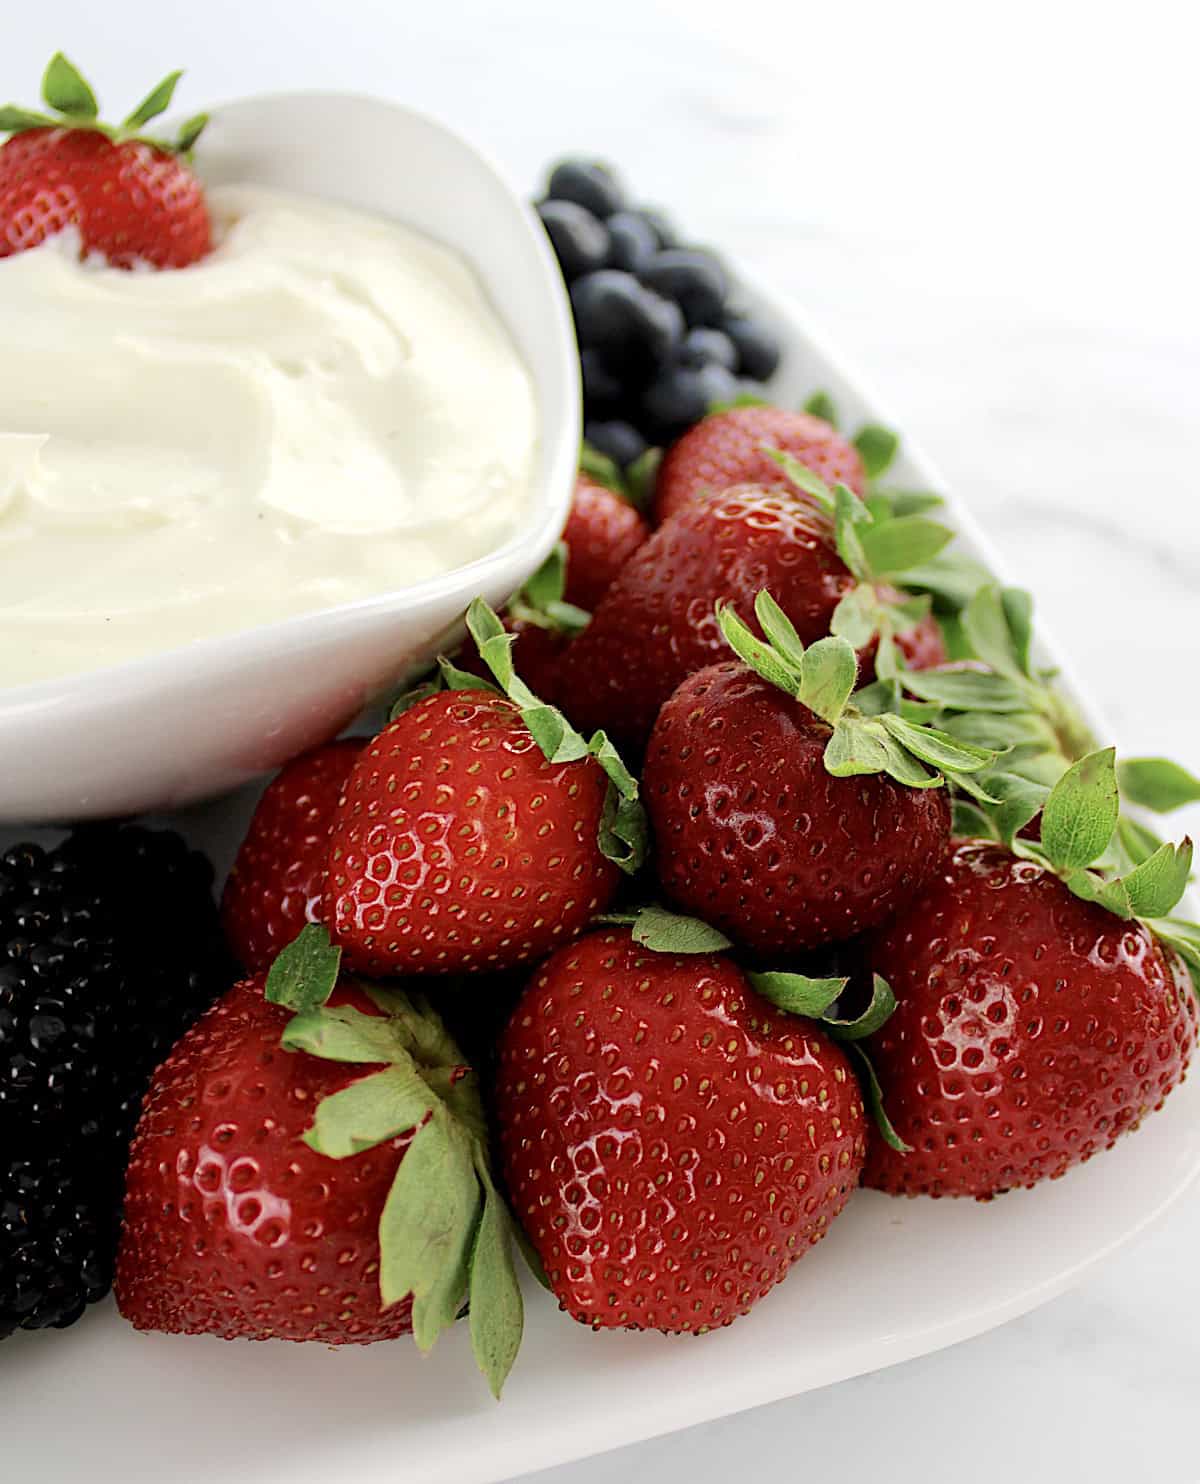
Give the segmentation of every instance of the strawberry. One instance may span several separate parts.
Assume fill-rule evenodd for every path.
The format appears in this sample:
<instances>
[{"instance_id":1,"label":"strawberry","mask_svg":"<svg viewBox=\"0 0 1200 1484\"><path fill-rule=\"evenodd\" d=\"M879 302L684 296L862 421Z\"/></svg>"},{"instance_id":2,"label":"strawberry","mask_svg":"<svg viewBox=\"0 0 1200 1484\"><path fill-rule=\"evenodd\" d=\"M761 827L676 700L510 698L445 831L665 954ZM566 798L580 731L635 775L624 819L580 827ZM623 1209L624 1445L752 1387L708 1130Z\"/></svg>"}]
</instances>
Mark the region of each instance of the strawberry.
<instances>
[{"instance_id":1,"label":"strawberry","mask_svg":"<svg viewBox=\"0 0 1200 1484\"><path fill-rule=\"evenodd\" d=\"M1192 845L1162 846L1125 876L1109 880L1088 866L1108 850L1119 818L1112 752L1092 753L1071 768L1046 798L1036 845L1019 833L1038 802L1033 794L1019 813L1008 813L1005 840L960 840L919 897L869 944L869 963L893 985L900 1007L871 1041L870 1052L893 1124L908 1153L877 1143L869 1154L866 1183L892 1193L987 1197L1055 1177L1113 1143L1161 1103L1187 1072L1198 1032L1195 999L1182 956L1200 965L1200 928L1165 917L1186 885Z\"/></svg>"},{"instance_id":2,"label":"strawberry","mask_svg":"<svg viewBox=\"0 0 1200 1484\"><path fill-rule=\"evenodd\" d=\"M250 971L268 968L280 950L293 940L307 922L317 922L324 889L330 829L335 808L353 764L366 745L366 739L352 738L323 744L290 761L266 788L255 810L223 891L222 918L227 942L239 962Z\"/></svg>"},{"instance_id":3,"label":"strawberry","mask_svg":"<svg viewBox=\"0 0 1200 1484\"><path fill-rule=\"evenodd\" d=\"M99 123L93 90L60 52L45 69L42 96L56 117L11 106L0 109L0 131L11 135L0 149L0 258L26 250L71 227L79 232L81 255L102 254L111 266L129 269L146 262L160 268L183 268L205 256L212 246L211 225L203 188L185 162L207 120L201 115L185 123L173 142L143 137L142 127L168 107L181 73L171 73L116 129Z\"/></svg>"},{"instance_id":4,"label":"strawberry","mask_svg":"<svg viewBox=\"0 0 1200 1484\"><path fill-rule=\"evenodd\" d=\"M742 660L710 665L684 681L659 712L647 752L642 783L655 840L658 878L666 895L759 954L787 954L856 935L883 922L912 897L940 862L950 837L950 812L942 775L958 779L979 771L996 756L895 715L861 716L849 701L856 671L855 656L845 639L827 638L806 650L779 607L764 592L756 602L757 616L771 643L759 642L729 608L720 613L721 630Z\"/></svg>"},{"instance_id":5,"label":"strawberry","mask_svg":"<svg viewBox=\"0 0 1200 1484\"><path fill-rule=\"evenodd\" d=\"M659 525L699 498L747 483L794 492L785 473L763 448L768 445L788 453L831 486L841 482L861 497L866 487L866 474L859 450L821 418L772 406L755 404L735 407L711 414L684 433L667 451L657 474L652 518Z\"/></svg>"},{"instance_id":6,"label":"strawberry","mask_svg":"<svg viewBox=\"0 0 1200 1484\"><path fill-rule=\"evenodd\" d=\"M928 614L928 599L893 601L894 589L875 580L899 573L912 557L922 559L950 538L948 530L920 517L877 518L842 485L837 497L806 471L792 465L792 475L825 499L827 510L778 490L743 485L685 507L661 526L623 568L559 669L557 697L564 710L580 728L605 727L620 747L636 754L644 748L659 708L687 675L725 656L725 644L715 616L716 603L726 600L751 624L756 593L769 589L806 645L832 632L845 634L858 649L866 649L882 633L911 628ZM876 573L871 558L876 551L883 570Z\"/></svg>"},{"instance_id":7,"label":"strawberry","mask_svg":"<svg viewBox=\"0 0 1200 1484\"><path fill-rule=\"evenodd\" d=\"M594 609L624 565L650 534L647 524L635 507L611 489L582 473L578 477L570 514L562 538L568 549L565 598L567 602L589 612Z\"/></svg>"},{"instance_id":8,"label":"strawberry","mask_svg":"<svg viewBox=\"0 0 1200 1484\"><path fill-rule=\"evenodd\" d=\"M236 986L183 1037L157 1072L144 1103L129 1162L115 1289L119 1310L137 1329L356 1345L411 1333L426 1350L469 1300L476 1355L497 1393L520 1341L521 1301L512 1265L508 1214L495 1191L487 1161L482 1106L474 1075L431 1010L397 992L337 983L338 958L322 929L310 926L270 972Z\"/></svg>"},{"instance_id":9,"label":"strawberry","mask_svg":"<svg viewBox=\"0 0 1200 1484\"><path fill-rule=\"evenodd\" d=\"M819 1027L777 1011L729 958L710 952L654 951L636 941L627 928L598 930L556 952L529 983L501 1039L495 1102L502 1162L514 1209L543 1264L552 1292L572 1318L597 1329L625 1327L701 1333L745 1314L828 1229L858 1182L867 1130L862 1095L842 1050Z\"/></svg>"},{"instance_id":10,"label":"strawberry","mask_svg":"<svg viewBox=\"0 0 1200 1484\"><path fill-rule=\"evenodd\" d=\"M510 967L542 956L578 932L613 897L620 865L637 868L641 822L636 786L601 733L588 744L514 676L511 658L512 638L487 606L477 600L468 616L469 631L506 694L446 664L449 683L472 687L424 695L401 712L371 743L351 771L332 823L325 913L333 933L355 966L370 972L436 974Z\"/></svg>"}]
</instances>

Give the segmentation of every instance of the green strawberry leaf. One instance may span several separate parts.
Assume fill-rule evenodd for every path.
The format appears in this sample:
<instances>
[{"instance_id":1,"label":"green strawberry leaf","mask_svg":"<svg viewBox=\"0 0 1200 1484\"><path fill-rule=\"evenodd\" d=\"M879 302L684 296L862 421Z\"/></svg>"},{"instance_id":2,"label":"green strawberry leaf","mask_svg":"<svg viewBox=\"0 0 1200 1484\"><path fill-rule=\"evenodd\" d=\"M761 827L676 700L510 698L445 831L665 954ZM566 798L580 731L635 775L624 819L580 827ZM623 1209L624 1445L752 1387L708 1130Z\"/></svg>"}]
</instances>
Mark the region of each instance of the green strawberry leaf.
<instances>
[{"instance_id":1,"label":"green strawberry leaf","mask_svg":"<svg viewBox=\"0 0 1200 1484\"><path fill-rule=\"evenodd\" d=\"M500 687L487 679L456 667L451 660L444 656L438 656L437 664L442 684L447 690L479 690L496 694L501 694ZM411 707L417 701L405 706L411 692L401 697L396 705L402 709L394 712L393 718ZM420 694L415 698L418 701L425 698L425 694ZM416 689L423 692L423 686ZM442 687L436 685L435 690Z\"/></svg>"},{"instance_id":2,"label":"green strawberry leaf","mask_svg":"<svg viewBox=\"0 0 1200 1484\"><path fill-rule=\"evenodd\" d=\"M1003 843L1011 847L1013 840L1044 806L1048 791L1045 787L1018 775L1006 772L988 772L983 780L985 787L997 802L990 812L994 832Z\"/></svg>"},{"instance_id":3,"label":"green strawberry leaf","mask_svg":"<svg viewBox=\"0 0 1200 1484\"><path fill-rule=\"evenodd\" d=\"M941 553L928 561L909 567L903 574L903 585L910 590L921 590L931 593L938 609L955 612L964 609L978 589L994 580L988 569L975 559L955 551Z\"/></svg>"},{"instance_id":4,"label":"green strawberry leaf","mask_svg":"<svg viewBox=\"0 0 1200 1484\"><path fill-rule=\"evenodd\" d=\"M952 833L956 838L983 839L996 839L996 833L989 815L986 810L976 803L956 796L952 802Z\"/></svg>"},{"instance_id":5,"label":"green strawberry leaf","mask_svg":"<svg viewBox=\"0 0 1200 1484\"><path fill-rule=\"evenodd\" d=\"M732 946L729 939L718 930L701 920L672 912L656 904L650 904L631 912L602 914L594 921L629 926L635 942L652 951L667 954L709 954L723 952Z\"/></svg>"},{"instance_id":6,"label":"green strawberry leaf","mask_svg":"<svg viewBox=\"0 0 1200 1484\"><path fill-rule=\"evenodd\" d=\"M420 1350L428 1351L442 1330L454 1323L467 1293L469 1258L475 1230L482 1211L482 1194L475 1170L473 1142L444 1114L436 1114L421 1128L407 1147L384 1205L379 1230L381 1255L380 1288L384 1308L413 1295L413 1336Z\"/></svg>"},{"instance_id":7,"label":"green strawberry leaf","mask_svg":"<svg viewBox=\"0 0 1200 1484\"><path fill-rule=\"evenodd\" d=\"M514 1224L504 1200L497 1192L481 1150L476 1150L476 1171L484 1193L482 1210L475 1234L468 1266L469 1325L474 1356L497 1401L516 1358L523 1333L524 1305L512 1255Z\"/></svg>"},{"instance_id":8,"label":"green strawberry leaf","mask_svg":"<svg viewBox=\"0 0 1200 1484\"><path fill-rule=\"evenodd\" d=\"M189 118L181 125L172 147L172 153L185 157L190 155L200 136L207 127L211 119L208 113L200 113Z\"/></svg>"},{"instance_id":9,"label":"green strawberry leaf","mask_svg":"<svg viewBox=\"0 0 1200 1484\"><path fill-rule=\"evenodd\" d=\"M873 495L886 500L893 516L900 517L924 514L931 510L944 507L945 501L943 497L929 491L890 489L876 487L873 491Z\"/></svg>"},{"instance_id":10,"label":"green strawberry leaf","mask_svg":"<svg viewBox=\"0 0 1200 1484\"><path fill-rule=\"evenodd\" d=\"M327 928L314 924L306 924L294 940L277 955L268 973L264 993L268 1001L299 1012L314 1011L325 1005L337 982L340 967L341 949L332 945Z\"/></svg>"},{"instance_id":11,"label":"green strawberry leaf","mask_svg":"<svg viewBox=\"0 0 1200 1484\"><path fill-rule=\"evenodd\" d=\"M395 1138L422 1123L433 1111L439 1099L409 1060L408 1064L398 1063L356 1081L340 1091L322 1098L317 1105L312 1125L303 1136L304 1142L315 1151L334 1159L347 1158Z\"/></svg>"},{"instance_id":12,"label":"green strawberry leaf","mask_svg":"<svg viewBox=\"0 0 1200 1484\"><path fill-rule=\"evenodd\" d=\"M789 452L764 443L761 451L776 463L795 487L805 493L827 514L833 515L836 504L834 493L824 481Z\"/></svg>"},{"instance_id":13,"label":"green strawberry leaf","mask_svg":"<svg viewBox=\"0 0 1200 1484\"><path fill-rule=\"evenodd\" d=\"M941 787L941 777L928 771L888 730L884 716L873 718L843 717L836 725L824 752L824 767L835 778L884 772L906 786L921 788Z\"/></svg>"},{"instance_id":14,"label":"green strawberry leaf","mask_svg":"<svg viewBox=\"0 0 1200 1484\"><path fill-rule=\"evenodd\" d=\"M853 444L860 454L868 480L873 480L884 474L894 461L898 451L900 440L896 433L882 425L866 424L853 437Z\"/></svg>"},{"instance_id":15,"label":"green strawberry leaf","mask_svg":"<svg viewBox=\"0 0 1200 1484\"><path fill-rule=\"evenodd\" d=\"M820 1019L848 985L847 977L825 978L813 978L795 973L770 971L772 972L747 972L746 976L753 987L763 998L780 1010L813 1019Z\"/></svg>"},{"instance_id":16,"label":"green strawberry leaf","mask_svg":"<svg viewBox=\"0 0 1200 1484\"><path fill-rule=\"evenodd\" d=\"M823 1017L823 1025L833 1039L844 1042L861 1040L879 1030L896 1009L896 998L890 986L882 976L876 973L872 977L872 996L869 1005L856 1017L849 1019L838 1019L828 1016Z\"/></svg>"},{"instance_id":17,"label":"green strawberry leaf","mask_svg":"<svg viewBox=\"0 0 1200 1484\"><path fill-rule=\"evenodd\" d=\"M565 592L568 552L565 542L559 541L539 568L525 582L520 593L533 608L542 609L562 601Z\"/></svg>"},{"instance_id":18,"label":"green strawberry leaf","mask_svg":"<svg viewBox=\"0 0 1200 1484\"><path fill-rule=\"evenodd\" d=\"M1140 822L1123 815L1118 819L1117 840L1126 868L1131 868L1150 858L1164 843L1154 832ZM1120 777L1120 764L1118 764L1118 780Z\"/></svg>"},{"instance_id":19,"label":"green strawberry leaf","mask_svg":"<svg viewBox=\"0 0 1200 1484\"><path fill-rule=\"evenodd\" d=\"M791 664L787 656L779 653L770 645L757 638L731 606L722 600L716 607L718 623L724 638L741 661L770 683L790 695L797 696L802 682L801 672Z\"/></svg>"},{"instance_id":20,"label":"green strawberry leaf","mask_svg":"<svg viewBox=\"0 0 1200 1484\"><path fill-rule=\"evenodd\" d=\"M556 708L541 703L521 707L521 719L550 763L563 764L577 761L589 755L589 748L585 740Z\"/></svg>"},{"instance_id":21,"label":"green strawberry leaf","mask_svg":"<svg viewBox=\"0 0 1200 1484\"><path fill-rule=\"evenodd\" d=\"M757 393L744 389L731 398L713 400L708 403L705 412L707 418L721 413L748 407L762 407L772 405L768 399Z\"/></svg>"},{"instance_id":22,"label":"green strawberry leaf","mask_svg":"<svg viewBox=\"0 0 1200 1484\"><path fill-rule=\"evenodd\" d=\"M388 720L393 721L433 695L439 694L443 688L440 673L437 678L422 682L399 696L389 709ZM456 670L446 662L452 674L464 674ZM449 688L463 688L453 686Z\"/></svg>"},{"instance_id":23,"label":"green strawberry leaf","mask_svg":"<svg viewBox=\"0 0 1200 1484\"><path fill-rule=\"evenodd\" d=\"M829 393L823 390L816 390L804 403L801 410L824 421L836 430L838 426L838 416L835 404Z\"/></svg>"},{"instance_id":24,"label":"green strawberry leaf","mask_svg":"<svg viewBox=\"0 0 1200 1484\"><path fill-rule=\"evenodd\" d=\"M664 451L658 447L648 447L625 471L626 494L631 504L640 511L644 511L649 505L654 493L659 469Z\"/></svg>"},{"instance_id":25,"label":"green strawberry leaf","mask_svg":"<svg viewBox=\"0 0 1200 1484\"><path fill-rule=\"evenodd\" d=\"M613 460L585 441L582 442L578 464L580 471L595 481L605 486L622 497L626 495L625 485L619 466Z\"/></svg>"},{"instance_id":26,"label":"green strawberry leaf","mask_svg":"<svg viewBox=\"0 0 1200 1484\"><path fill-rule=\"evenodd\" d=\"M857 660L852 646L844 638L828 637L818 641L802 653L799 698L813 713L832 725L837 723L853 690L857 677Z\"/></svg>"},{"instance_id":27,"label":"green strawberry leaf","mask_svg":"<svg viewBox=\"0 0 1200 1484\"><path fill-rule=\"evenodd\" d=\"M917 758L944 773L951 774L975 773L995 762L997 756L994 751L961 741L943 731L911 722L897 715L889 713L882 716L880 721L898 742Z\"/></svg>"},{"instance_id":28,"label":"green strawberry leaf","mask_svg":"<svg viewBox=\"0 0 1200 1484\"><path fill-rule=\"evenodd\" d=\"M1193 848L1191 840L1186 838L1178 844L1164 844L1131 872L1120 879L1134 915L1143 918L1159 918L1168 916L1180 900L1186 890L1192 866Z\"/></svg>"},{"instance_id":29,"label":"green strawberry leaf","mask_svg":"<svg viewBox=\"0 0 1200 1484\"><path fill-rule=\"evenodd\" d=\"M1088 866L1107 850L1116 828L1119 811L1119 798L1116 779L1114 749L1108 748L1087 755L1064 773L1046 799L1042 817L1041 843L1052 865L1060 871L1067 872Z\"/></svg>"},{"instance_id":30,"label":"green strawberry leaf","mask_svg":"<svg viewBox=\"0 0 1200 1484\"><path fill-rule=\"evenodd\" d=\"M1013 654L1020 672L1026 676L1032 675L1030 654L1032 639L1032 598L1026 590L1005 587L1001 592L1001 603L1011 639Z\"/></svg>"},{"instance_id":31,"label":"green strawberry leaf","mask_svg":"<svg viewBox=\"0 0 1200 1484\"><path fill-rule=\"evenodd\" d=\"M905 1142L896 1131L885 1110L882 1092L873 1065L864 1049L855 1043L850 1043L846 1049L857 1060L865 1103L875 1122L881 1136L892 1149L903 1154L912 1153L912 1146Z\"/></svg>"},{"instance_id":32,"label":"green strawberry leaf","mask_svg":"<svg viewBox=\"0 0 1200 1484\"><path fill-rule=\"evenodd\" d=\"M42 83L42 97L50 108L71 119L87 121L96 119L98 112L97 100L91 88L78 70L60 50L53 56L44 73Z\"/></svg>"},{"instance_id":33,"label":"green strawberry leaf","mask_svg":"<svg viewBox=\"0 0 1200 1484\"><path fill-rule=\"evenodd\" d=\"M874 576L859 527L872 527L873 521L869 511L847 486L838 483L834 491L834 516L836 548L842 560L855 578L864 583Z\"/></svg>"},{"instance_id":34,"label":"green strawberry leaf","mask_svg":"<svg viewBox=\"0 0 1200 1484\"><path fill-rule=\"evenodd\" d=\"M754 605L755 613L767 641L790 666L802 669L805 661L805 649L791 621L767 591L763 590L757 594Z\"/></svg>"},{"instance_id":35,"label":"green strawberry leaf","mask_svg":"<svg viewBox=\"0 0 1200 1484\"><path fill-rule=\"evenodd\" d=\"M1160 941L1176 952L1184 961L1191 973L1196 994L1200 997L1200 924L1176 918L1169 917L1150 921L1145 924Z\"/></svg>"},{"instance_id":36,"label":"green strawberry leaf","mask_svg":"<svg viewBox=\"0 0 1200 1484\"><path fill-rule=\"evenodd\" d=\"M841 598L832 616L830 630L834 636L843 638L856 650L864 648L879 629L881 616L881 607L874 588L870 583L858 583Z\"/></svg>"},{"instance_id":37,"label":"green strawberry leaf","mask_svg":"<svg viewBox=\"0 0 1200 1484\"><path fill-rule=\"evenodd\" d=\"M1122 796L1128 801L1160 813L1169 812L1188 804L1200 802L1200 780L1180 765L1168 759L1159 757L1144 757L1124 760L1117 765L1117 777Z\"/></svg>"},{"instance_id":38,"label":"green strawberry leaf","mask_svg":"<svg viewBox=\"0 0 1200 1484\"><path fill-rule=\"evenodd\" d=\"M903 687L912 694L954 710L1003 713L1022 712L1029 708L1028 692L1011 679L993 673L969 669L942 668L904 672Z\"/></svg>"},{"instance_id":39,"label":"green strawberry leaf","mask_svg":"<svg viewBox=\"0 0 1200 1484\"><path fill-rule=\"evenodd\" d=\"M177 85L182 75L182 71L176 70L167 75L137 106L124 121L122 127L129 130L137 131L152 119L162 114L170 105Z\"/></svg>"},{"instance_id":40,"label":"green strawberry leaf","mask_svg":"<svg viewBox=\"0 0 1200 1484\"><path fill-rule=\"evenodd\" d=\"M942 724L956 738L1000 751L1025 747L1037 752L1057 750L1058 740L1052 727L1044 717L1032 711L1000 713L992 710L980 710L946 716Z\"/></svg>"},{"instance_id":41,"label":"green strawberry leaf","mask_svg":"<svg viewBox=\"0 0 1200 1484\"><path fill-rule=\"evenodd\" d=\"M60 121L50 116L9 104L0 107L0 133L17 133L32 129L60 126Z\"/></svg>"},{"instance_id":42,"label":"green strawberry leaf","mask_svg":"<svg viewBox=\"0 0 1200 1484\"><path fill-rule=\"evenodd\" d=\"M287 1051L301 1051L328 1060L353 1063L384 1064L405 1060L410 1054L390 1018L368 1014L345 1005L298 1012L286 1025L279 1043Z\"/></svg>"}]
</instances>

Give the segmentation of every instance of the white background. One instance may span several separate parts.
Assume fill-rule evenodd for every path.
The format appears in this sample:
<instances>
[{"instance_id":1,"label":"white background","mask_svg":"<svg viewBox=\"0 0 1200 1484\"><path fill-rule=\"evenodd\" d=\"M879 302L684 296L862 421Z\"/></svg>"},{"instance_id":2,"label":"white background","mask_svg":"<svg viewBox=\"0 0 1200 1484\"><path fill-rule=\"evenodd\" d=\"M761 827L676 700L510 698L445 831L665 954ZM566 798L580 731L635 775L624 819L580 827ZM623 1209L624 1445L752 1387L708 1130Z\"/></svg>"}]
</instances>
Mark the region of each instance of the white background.
<instances>
[{"instance_id":1,"label":"white background","mask_svg":"<svg viewBox=\"0 0 1200 1484\"><path fill-rule=\"evenodd\" d=\"M206 0L204 4L59 2L6 15L1 91L27 103L48 53L62 44L117 110L173 66L188 66L182 106L253 91L295 86L358 87L429 107L469 131L531 188L548 156L581 148L622 164L644 197L668 206L691 233L764 270L852 360L975 508L1104 709L1126 751L1166 751L1200 768L1196 641L1200 626L1200 336L1196 50L1185 3L973 4L639 0L374 2ZM1193 1192L1149 1238L1075 1293L991 1335L903 1367L539 1476L547 1484L613 1484L631 1477L708 1484L743 1469L797 1478L1049 1483L1060 1479L1194 1481L1194 1385L1200 1370L1195 1252L1200 1238L1200 1192Z\"/></svg>"}]
</instances>

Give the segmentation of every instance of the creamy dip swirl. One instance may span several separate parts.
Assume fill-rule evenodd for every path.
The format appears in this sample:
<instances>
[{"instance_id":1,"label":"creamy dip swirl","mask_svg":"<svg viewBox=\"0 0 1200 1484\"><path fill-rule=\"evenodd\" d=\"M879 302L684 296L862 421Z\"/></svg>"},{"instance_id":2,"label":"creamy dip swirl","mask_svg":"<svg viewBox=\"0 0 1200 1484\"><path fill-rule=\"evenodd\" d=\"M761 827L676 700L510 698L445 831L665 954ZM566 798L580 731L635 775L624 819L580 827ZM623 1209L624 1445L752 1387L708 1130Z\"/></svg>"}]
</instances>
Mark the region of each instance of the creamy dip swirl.
<instances>
[{"instance_id":1,"label":"creamy dip swirl","mask_svg":"<svg viewBox=\"0 0 1200 1484\"><path fill-rule=\"evenodd\" d=\"M529 499L539 430L531 377L469 267L451 251L398 224L310 199L239 185L209 193L220 242L210 257L185 270L129 273L78 260L78 241L65 236L0 263L0 685L84 670L417 583L487 554L511 536Z\"/></svg>"}]
</instances>

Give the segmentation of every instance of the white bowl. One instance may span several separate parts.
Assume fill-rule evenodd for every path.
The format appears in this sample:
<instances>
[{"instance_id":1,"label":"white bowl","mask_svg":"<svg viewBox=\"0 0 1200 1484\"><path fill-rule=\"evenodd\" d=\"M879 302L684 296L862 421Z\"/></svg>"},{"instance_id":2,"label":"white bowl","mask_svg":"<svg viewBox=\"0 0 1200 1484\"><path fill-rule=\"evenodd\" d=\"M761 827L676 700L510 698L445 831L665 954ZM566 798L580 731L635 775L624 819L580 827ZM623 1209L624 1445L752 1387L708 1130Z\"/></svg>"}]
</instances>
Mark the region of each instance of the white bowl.
<instances>
[{"instance_id":1,"label":"white bowl","mask_svg":"<svg viewBox=\"0 0 1200 1484\"><path fill-rule=\"evenodd\" d=\"M385 686L429 661L475 594L501 605L547 555L564 525L574 481L580 433L578 361L566 292L545 235L520 196L486 158L449 128L405 106L352 95L301 93L243 100L218 109L198 153L199 172L214 184L246 180L338 201L397 219L458 250L473 266L532 374L542 430L534 494L519 530L493 554L438 578L362 601L194 644L103 670L0 690L0 822L44 823L173 808L227 791L340 730Z\"/></svg>"},{"instance_id":2,"label":"white bowl","mask_svg":"<svg viewBox=\"0 0 1200 1484\"><path fill-rule=\"evenodd\" d=\"M1178 1198L1200 1170L1200 1075L1194 1072L1140 1130L1060 1180L993 1201L893 1199L871 1191L857 1192L824 1241L746 1319L702 1339L622 1332L593 1333L563 1316L546 1293L526 1284L526 1339L500 1405L493 1402L475 1368L465 1327L460 1324L425 1358L407 1341L332 1352L321 1345L258 1344L136 1333L108 1303L67 1333L18 1334L0 1346L0 1425L13 1478L68 1480L85 1474L93 1484L160 1484L167 1466L173 1484L260 1484L265 1478L307 1484L352 1480L357 1484L486 1484L779 1399L925 1354L990 1329L1055 1297L1137 1236ZM794 405L819 386L832 391L849 426L887 417L815 339L792 307L763 291L753 295L786 330L787 356L774 390L781 403ZM243 794L174 822L223 863L231 858L254 801ZM945 517L971 550L1004 576L962 505L949 495ZM907 443L895 482L906 487L941 488L930 466ZM62 1426L63 1396L73 1397L71 1427ZM1046 644L1047 658L1062 666L1063 656Z\"/></svg>"}]
</instances>

